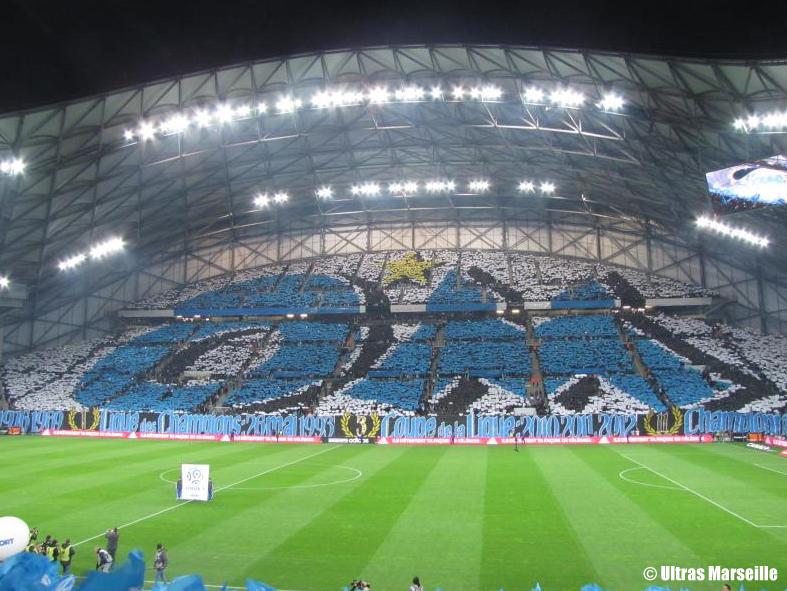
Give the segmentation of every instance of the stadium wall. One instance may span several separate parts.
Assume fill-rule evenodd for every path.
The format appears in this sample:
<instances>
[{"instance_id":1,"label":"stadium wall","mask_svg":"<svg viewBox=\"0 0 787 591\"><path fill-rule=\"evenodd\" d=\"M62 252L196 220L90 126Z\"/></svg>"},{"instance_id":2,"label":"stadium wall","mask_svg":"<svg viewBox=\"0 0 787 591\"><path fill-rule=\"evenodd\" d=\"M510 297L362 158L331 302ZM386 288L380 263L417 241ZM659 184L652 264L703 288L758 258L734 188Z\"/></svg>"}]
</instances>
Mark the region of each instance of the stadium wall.
<instances>
[{"instance_id":1,"label":"stadium wall","mask_svg":"<svg viewBox=\"0 0 787 591\"><path fill-rule=\"evenodd\" d=\"M89 273L63 278L63 289L45 301L38 301L39 315L34 319L9 324L4 329L3 351L9 354L91 338L113 331L118 320L115 312L144 297L181 285L224 274L265 265L319 257L396 250L446 249L497 250L563 257L631 268L717 290L725 298L724 315L731 324L763 332L787 334L787 277L764 277L754 269L739 269L717 256L698 250L652 226L618 222L594 226L544 222L503 222L482 223L399 223L328 227L230 239L224 235L208 237L146 258L129 256L116 264L116 273L108 283L101 284Z\"/></svg>"}]
</instances>

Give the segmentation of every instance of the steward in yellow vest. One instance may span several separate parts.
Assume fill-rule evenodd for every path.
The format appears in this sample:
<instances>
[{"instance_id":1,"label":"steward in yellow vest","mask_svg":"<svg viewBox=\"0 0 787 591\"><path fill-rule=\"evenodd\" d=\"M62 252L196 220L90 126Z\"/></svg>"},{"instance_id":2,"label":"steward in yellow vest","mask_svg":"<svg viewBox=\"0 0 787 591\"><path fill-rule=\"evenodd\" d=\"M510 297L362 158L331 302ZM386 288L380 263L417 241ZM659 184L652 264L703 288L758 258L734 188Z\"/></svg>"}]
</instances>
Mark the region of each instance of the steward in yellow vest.
<instances>
[{"instance_id":1,"label":"steward in yellow vest","mask_svg":"<svg viewBox=\"0 0 787 591\"><path fill-rule=\"evenodd\" d=\"M61 548L59 558L61 564L62 570L63 575L69 574L72 558L75 553L76 553L76 549L70 544L70 539L66 539Z\"/></svg>"}]
</instances>

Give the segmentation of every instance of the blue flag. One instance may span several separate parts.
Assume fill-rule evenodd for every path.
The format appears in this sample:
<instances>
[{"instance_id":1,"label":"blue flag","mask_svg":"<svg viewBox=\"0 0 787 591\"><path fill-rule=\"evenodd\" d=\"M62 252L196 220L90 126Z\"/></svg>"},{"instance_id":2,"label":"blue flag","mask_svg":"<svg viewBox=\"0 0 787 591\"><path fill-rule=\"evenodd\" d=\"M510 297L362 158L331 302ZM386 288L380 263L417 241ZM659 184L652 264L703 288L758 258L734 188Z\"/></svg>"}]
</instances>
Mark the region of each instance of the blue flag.
<instances>
[{"instance_id":1,"label":"blue flag","mask_svg":"<svg viewBox=\"0 0 787 591\"><path fill-rule=\"evenodd\" d=\"M73 587L75 579L72 575L65 577L58 576L58 564L50 561L44 556L26 552L22 552L11 557L0 564L0 591L53 591L60 589L67 591Z\"/></svg>"},{"instance_id":2,"label":"blue flag","mask_svg":"<svg viewBox=\"0 0 787 591\"><path fill-rule=\"evenodd\" d=\"M78 591L128 591L131 589L142 589L144 584L145 567L143 555L141 551L135 550L128 554L128 562L115 569L111 573L94 572L90 573L84 582L78 589Z\"/></svg>"},{"instance_id":3,"label":"blue flag","mask_svg":"<svg viewBox=\"0 0 787 591\"><path fill-rule=\"evenodd\" d=\"M263 582L255 581L251 579L246 579L246 591L277 591L275 588Z\"/></svg>"},{"instance_id":4,"label":"blue flag","mask_svg":"<svg viewBox=\"0 0 787 591\"><path fill-rule=\"evenodd\" d=\"M182 576L175 579L166 586L166 591L207 591L201 577L196 575L188 575L186 576Z\"/></svg>"},{"instance_id":5,"label":"blue flag","mask_svg":"<svg viewBox=\"0 0 787 591\"><path fill-rule=\"evenodd\" d=\"M603 591L603 590L599 585L592 583L593 584L588 584L581 587L580 591Z\"/></svg>"}]
</instances>

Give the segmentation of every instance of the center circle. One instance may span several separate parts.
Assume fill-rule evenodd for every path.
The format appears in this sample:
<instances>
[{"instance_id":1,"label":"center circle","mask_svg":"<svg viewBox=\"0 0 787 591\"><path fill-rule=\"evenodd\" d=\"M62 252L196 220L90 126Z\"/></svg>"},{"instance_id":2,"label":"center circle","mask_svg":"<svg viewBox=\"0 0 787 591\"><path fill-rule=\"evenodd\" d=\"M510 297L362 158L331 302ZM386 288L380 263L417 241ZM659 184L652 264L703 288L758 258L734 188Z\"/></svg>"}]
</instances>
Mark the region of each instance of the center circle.
<instances>
[{"instance_id":1,"label":"center circle","mask_svg":"<svg viewBox=\"0 0 787 591\"><path fill-rule=\"evenodd\" d=\"M326 467L343 472L343 477L336 473L334 478L325 482L276 486L233 486L223 489L220 488L221 492L225 492L235 490L269 490L302 489L315 488L338 485L354 481L362 477L363 475L362 471L352 467L347 466L330 464L304 463L300 465L307 466ZM169 484L176 484L176 482L165 477L169 473L180 470L180 468L171 468L164 471L159 474L159 479Z\"/></svg>"}]
</instances>

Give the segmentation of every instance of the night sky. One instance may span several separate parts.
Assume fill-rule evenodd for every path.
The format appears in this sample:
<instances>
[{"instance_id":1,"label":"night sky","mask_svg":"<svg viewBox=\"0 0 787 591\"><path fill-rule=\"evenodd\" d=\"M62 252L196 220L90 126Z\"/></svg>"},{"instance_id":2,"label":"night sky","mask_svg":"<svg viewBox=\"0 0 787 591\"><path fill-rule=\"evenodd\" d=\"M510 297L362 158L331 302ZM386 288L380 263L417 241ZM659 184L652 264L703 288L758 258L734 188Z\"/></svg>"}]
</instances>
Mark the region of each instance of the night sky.
<instances>
[{"instance_id":1,"label":"night sky","mask_svg":"<svg viewBox=\"0 0 787 591\"><path fill-rule=\"evenodd\" d=\"M0 112L13 111L234 63L311 51L395 44L475 43L533 45L697 57L787 58L787 2L751 3L696 0L631 0L627 4L591 1L541 0L452 2L412 1L322 2L263 0L243 2L193 0L189 2L26 0L6 0L2 9L3 32L0 36ZM752 10L758 5L768 8Z\"/></svg>"}]
</instances>

